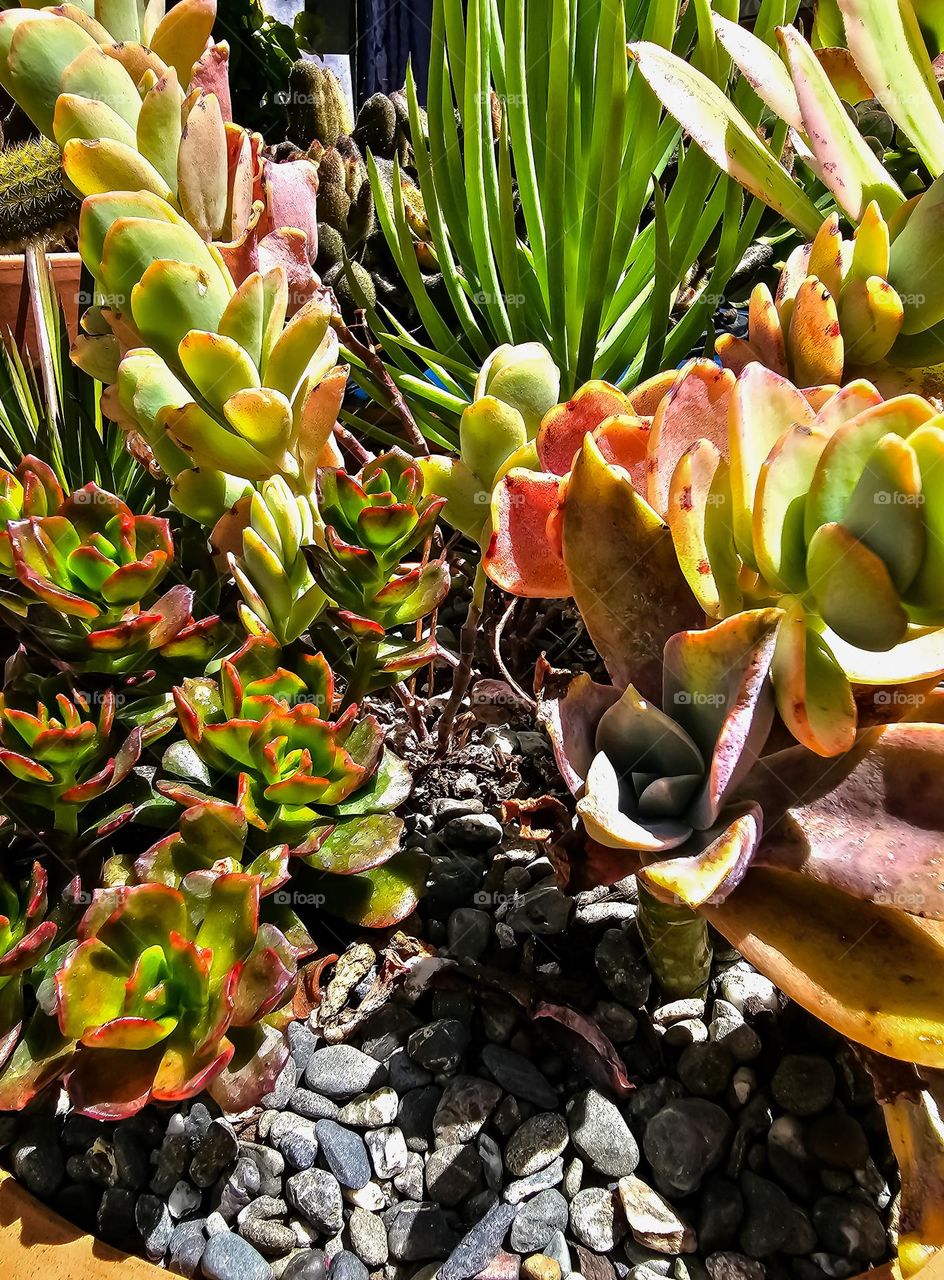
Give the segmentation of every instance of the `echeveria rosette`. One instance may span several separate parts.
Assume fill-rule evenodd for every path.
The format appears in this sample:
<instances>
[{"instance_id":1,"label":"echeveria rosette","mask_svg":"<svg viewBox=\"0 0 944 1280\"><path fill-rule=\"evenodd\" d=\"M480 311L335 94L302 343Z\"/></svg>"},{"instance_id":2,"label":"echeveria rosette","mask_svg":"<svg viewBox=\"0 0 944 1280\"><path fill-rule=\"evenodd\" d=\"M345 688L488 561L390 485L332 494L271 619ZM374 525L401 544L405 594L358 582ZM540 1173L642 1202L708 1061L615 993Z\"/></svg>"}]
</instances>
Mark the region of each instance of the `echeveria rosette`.
<instances>
[{"instance_id":1,"label":"echeveria rosette","mask_svg":"<svg viewBox=\"0 0 944 1280\"><path fill-rule=\"evenodd\" d=\"M210 1087L224 1106L235 1095L244 1106L268 1090L288 1055L281 1035L261 1024L291 996L297 972L296 950L276 927L259 923L260 883L256 877L237 873L215 876L205 896L186 893L159 883L98 889L79 926L76 944L61 959L53 976L57 1038L48 1025L41 1029L48 1042L44 1059L33 1053L39 1027L16 1048L0 1080L0 1099L5 1107L20 1109L44 1086L61 1075L76 1111L100 1119L118 1119L133 1115L149 1102L180 1102ZM228 1075L236 1061L240 1071Z\"/></svg>"},{"instance_id":2,"label":"echeveria rosette","mask_svg":"<svg viewBox=\"0 0 944 1280\"><path fill-rule=\"evenodd\" d=\"M221 668L219 682L202 678L188 681L174 691L178 715L190 752L171 747L165 757L165 768L183 780L159 782L159 791L188 805L208 798L191 784L218 792L228 782L250 826L270 842L287 842L327 909L373 927L391 923L412 912L424 883L425 861L409 851L398 855L403 824L391 811L409 795L411 777L403 763L384 747L382 730L372 716L358 718L354 705L334 720L335 697L332 671L321 655L297 655L290 670L280 665L280 649L270 637L253 637Z\"/></svg>"},{"instance_id":3,"label":"echeveria rosette","mask_svg":"<svg viewBox=\"0 0 944 1280\"><path fill-rule=\"evenodd\" d=\"M169 521L156 517L135 515L122 500L91 482L64 500L56 515L13 520L6 526L17 578L34 596L62 614L92 622L109 617L139 603L153 593L173 563L174 549Z\"/></svg>"},{"instance_id":4,"label":"echeveria rosette","mask_svg":"<svg viewBox=\"0 0 944 1280\"><path fill-rule=\"evenodd\" d=\"M627 856L624 870L618 856L608 858L621 874L635 870L642 887L657 900L676 910L674 915L653 906L661 927L650 931L650 955L666 992L690 994L706 980L709 959L702 923L690 913L710 899L722 899L741 882L763 827L759 805L732 805L732 795L767 740L775 712L768 676L782 614L777 609L747 612L706 630L679 633L665 644L662 708L641 697L632 684L622 692L578 676L562 698L545 706L546 720L565 779L579 797L577 810L587 834L594 843Z\"/></svg>"},{"instance_id":5,"label":"echeveria rosette","mask_svg":"<svg viewBox=\"0 0 944 1280\"><path fill-rule=\"evenodd\" d=\"M6 548L21 589L17 597L3 596L4 604L28 619L47 647L68 660L77 670L121 674L138 670L144 664L159 659L196 665L208 661L218 653L224 631L217 616L195 620L192 613L195 592L184 584L176 584L159 597L156 592L174 562L174 546L169 521L152 515L135 515L121 499L91 483L63 498L50 471L34 460L24 460L23 496L31 495L19 519L10 520L0 538L0 561ZM35 514L34 509L55 504L55 514ZM7 486L12 501L18 490Z\"/></svg>"},{"instance_id":6,"label":"echeveria rosette","mask_svg":"<svg viewBox=\"0 0 944 1280\"><path fill-rule=\"evenodd\" d=\"M359 654L347 701L358 700L366 692L394 683L435 656L435 643L386 635L390 631L416 623L435 609L448 593L450 577L444 557L413 565L403 563L432 533L446 499L436 496L423 496L423 476L414 459L394 450L368 463L356 477L334 467L319 471L318 509L324 528L324 543L307 549L314 577L334 605L333 615L355 640Z\"/></svg>"},{"instance_id":7,"label":"echeveria rosette","mask_svg":"<svg viewBox=\"0 0 944 1280\"><path fill-rule=\"evenodd\" d=\"M24 1011L23 996L24 978L46 953L54 940L58 930L55 922L47 918L47 874L39 862L33 864L29 881L18 891L5 879L0 879L0 1069L14 1050L20 1031Z\"/></svg>"},{"instance_id":8,"label":"echeveria rosette","mask_svg":"<svg viewBox=\"0 0 944 1280\"><path fill-rule=\"evenodd\" d=\"M88 700L76 693L71 699L59 693L53 709L42 703L28 711L9 704L6 697L0 695L0 768L5 776L0 811L14 820L45 827L47 814L52 814L54 829L68 835L76 835L82 808L124 782L138 761L142 747L142 728L134 727L112 755L116 697L110 689L101 695L97 719L91 718Z\"/></svg>"}]
</instances>

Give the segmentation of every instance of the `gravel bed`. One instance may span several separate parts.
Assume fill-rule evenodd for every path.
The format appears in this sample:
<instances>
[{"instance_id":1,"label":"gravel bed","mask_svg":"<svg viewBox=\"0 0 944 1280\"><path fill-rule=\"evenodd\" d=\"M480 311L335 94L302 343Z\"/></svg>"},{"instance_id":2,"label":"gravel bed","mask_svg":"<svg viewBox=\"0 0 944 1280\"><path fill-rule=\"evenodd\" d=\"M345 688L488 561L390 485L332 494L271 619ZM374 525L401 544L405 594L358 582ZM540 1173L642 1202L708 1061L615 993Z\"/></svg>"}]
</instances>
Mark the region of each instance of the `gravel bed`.
<instances>
[{"instance_id":1,"label":"gravel bed","mask_svg":"<svg viewBox=\"0 0 944 1280\"><path fill-rule=\"evenodd\" d=\"M342 994L355 1031L345 1042L318 1012L288 1028L293 1058L262 1108L227 1119L207 1100L109 1125L66 1113L54 1097L21 1117L0 1116L6 1162L28 1189L77 1224L182 1276L224 1280L466 1280L580 1280L843 1280L891 1256L898 1178L869 1080L846 1044L783 998L771 983L719 943L707 998L665 1003L652 979L636 935L634 881L570 896L559 890L544 845L521 839L476 798L432 799L410 822L410 843L432 853L429 897L403 931L424 936L446 961L432 981L394 988L390 999L364 1020L353 1015L378 978L382 941L358 939L343 956L351 976ZM502 730L492 730L492 747L541 749Z\"/></svg>"}]
</instances>

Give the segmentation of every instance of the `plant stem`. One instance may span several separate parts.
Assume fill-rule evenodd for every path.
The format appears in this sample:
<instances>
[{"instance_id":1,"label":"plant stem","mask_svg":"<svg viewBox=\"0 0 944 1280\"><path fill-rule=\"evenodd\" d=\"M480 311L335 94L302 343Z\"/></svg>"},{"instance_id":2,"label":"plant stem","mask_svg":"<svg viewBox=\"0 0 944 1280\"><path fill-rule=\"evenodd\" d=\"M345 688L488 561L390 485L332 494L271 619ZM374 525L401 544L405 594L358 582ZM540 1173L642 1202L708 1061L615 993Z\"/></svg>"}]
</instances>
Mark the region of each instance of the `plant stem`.
<instances>
[{"instance_id":1,"label":"plant stem","mask_svg":"<svg viewBox=\"0 0 944 1280\"><path fill-rule=\"evenodd\" d=\"M361 342L344 322L335 298L334 312L331 319L331 324L343 345L365 365L389 398L389 406L399 419L404 433L409 442L420 454L427 455L429 451L428 445L400 390L394 382L372 344Z\"/></svg>"},{"instance_id":2,"label":"plant stem","mask_svg":"<svg viewBox=\"0 0 944 1280\"><path fill-rule=\"evenodd\" d=\"M450 748L455 719L471 680L472 666L488 580L480 559L475 575L472 595L459 639L459 662L454 671L450 697L439 721L437 755L442 758Z\"/></svg>"},{"instance_id":3,"label":"plant stem","mask_svg":"<svg viewBox=\"0 0 944 1280\"><path fill-rule=\"evenodd\" d=\"M374 672L379 645L379 641L366 641L358 643L355 664L340 711L344 710L349 706L360 702L368 690Z\"/></svg>"},{"instance_id":4,"label":"plant stem","mask_svg":"<svg viewBox=\"0 0 944 1280\"><path fill-rule=\"evenodd\" d=\"M662 903L637 882L638 888L638 924L641 939L652 969L665 995L670 999L679 999L702 994L707 984L710 972L711 951L705 919L684 905Z\"/></svg>"}]
</instances>

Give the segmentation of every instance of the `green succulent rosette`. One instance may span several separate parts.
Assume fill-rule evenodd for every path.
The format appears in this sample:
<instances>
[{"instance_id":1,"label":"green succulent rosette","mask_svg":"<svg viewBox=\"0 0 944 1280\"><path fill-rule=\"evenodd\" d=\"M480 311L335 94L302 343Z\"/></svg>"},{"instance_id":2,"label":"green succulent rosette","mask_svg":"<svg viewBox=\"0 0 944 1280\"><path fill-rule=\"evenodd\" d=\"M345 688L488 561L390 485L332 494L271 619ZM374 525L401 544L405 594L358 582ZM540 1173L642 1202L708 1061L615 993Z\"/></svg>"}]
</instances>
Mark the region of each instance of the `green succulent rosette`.
<instances>
[{"instance_id":1,"label":"green succulent rosette","mask_svg":"<svg viewBox=\"0 0 944 1280\"><path fill-rule=\"evenodd\" d=\"M61 1077L77 1112L106 1121L132 1116L149 1102L170 1103L194 1097L209 1086L228 1109L242 1109L269 1089L288 1056L282 1035L265 1021L290 997L296 977L298 953L278 928L259 922L260 880L253 876L235 873L217 875L202 896L154 883L97 890L80 923L76 942L65 946L50 965L47 997L0 1075L0 1107L20 1110L42 1089Z\"/></svg>"},{"instance_id":2,"label":"green succulent rosette","mask_svg":"<svg viewBox=\"0 0 944 1280\"><path fill-rule=\"evenodd\" d=\"M173 691L184 742L167 749L163 768L177 777L158 782L159 792L188 806L229 790L257 839L289 844L307 901L362 924L381 927L407 916L414 908L425 883L426 860L413 852L399 853L403 822L391 812L408 796L411 784L408 768L384 746L382 730L373 716L358 716L355 705L333 720L336 700L332 670L321 654L297 654L290 668L281 665L281 648L269 637L251 637L233 657L223 662L218 680L189 679Z\"/></svg>"}]
</instances>

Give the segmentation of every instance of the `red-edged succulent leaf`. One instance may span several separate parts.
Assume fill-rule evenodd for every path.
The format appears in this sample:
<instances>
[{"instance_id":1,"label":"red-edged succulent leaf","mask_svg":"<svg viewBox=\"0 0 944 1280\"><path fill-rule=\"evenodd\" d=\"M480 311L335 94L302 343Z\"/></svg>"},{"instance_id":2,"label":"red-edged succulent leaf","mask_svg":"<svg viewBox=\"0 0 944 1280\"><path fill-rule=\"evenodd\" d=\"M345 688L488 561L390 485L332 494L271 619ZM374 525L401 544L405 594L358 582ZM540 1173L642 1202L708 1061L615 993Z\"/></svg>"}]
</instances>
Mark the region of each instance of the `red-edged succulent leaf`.
<instances>
[{"instance_id":1,"label":"red-edged succulent leaf","mask_svg":"<svg viewBox=\"0 0 944 1280\"><path fill-rule=\"evenodd\" d=\"M696 359L680 370L676 383L660 403L653 418L649 447L650 462L646 495L652 508L664 518L668 510L671 479L679 459L700 439L708 439L726 458L728 438L728 416L735 379L731 373L708 360Z\"/></svg>"},{"instance_id":2,"label":"red-edged succulent leaf","mask_svg":"<svg viewBox=\"0 0 944 1280\"><path fill-rule=\"evenodd\" d=\"M326 876L318 882L324 910L361 927L387 928L409 916L415 909L425 888L428 863L426 855L414 850L407 850L378 867L355 875L341 876Z\"/></svg>"},{"instance_id":3,"label":"red-edged succulent leaf","mask_svg":"<svg viewBox=\"0 0 944 1280\"><path fill-rule=\"evenodd\" d=\"M394 856L399 848L403 827L402 819L391 814L378 813L340 819L320 843L318 848L305 854L303 860L308 867L317 872L346 876L359 873L380 866Z\"/></svg>"},{"instance_id":4,"label":"red-edged succulent leaf","mask_svg":"<svg viewBox=\"0 0 944 1280\"><path fill-rule=\"evenodd\" d=\"M593 433L606 419L622 416L636 417L627 396L609 384L601 381L591 381L579 388L568 402L556 406L545 413L536 441L539 459L545 472L561 477L569 472L587 434Z\"/></svg>"},{"instance_id":5,"label":"red-edged succulent leaf","mask_svg":"<svg viewBox=\"0 0 944 1280\"><path fill-rule=\"evenodd\" d=\"M548 521L559 505L559 478L555 475L514 468L504 476L493 491L491 513L493 532L482 563L488 575L502 589L515 595L543 598L569 597L571 591L563 559L548 534Z\"/></svg>"}]
</instances>

